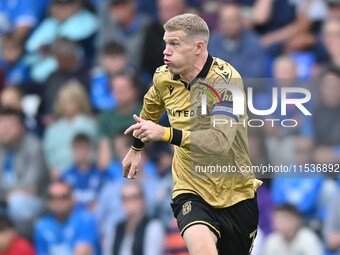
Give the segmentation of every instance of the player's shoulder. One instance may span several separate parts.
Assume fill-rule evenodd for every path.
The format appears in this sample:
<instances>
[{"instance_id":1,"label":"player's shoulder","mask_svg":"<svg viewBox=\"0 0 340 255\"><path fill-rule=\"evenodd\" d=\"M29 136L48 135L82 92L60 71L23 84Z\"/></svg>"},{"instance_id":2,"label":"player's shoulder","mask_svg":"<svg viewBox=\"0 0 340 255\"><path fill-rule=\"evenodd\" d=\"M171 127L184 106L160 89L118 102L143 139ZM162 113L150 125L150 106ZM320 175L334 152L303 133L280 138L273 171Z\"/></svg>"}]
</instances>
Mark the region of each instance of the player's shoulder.
<instances>
[{"instance_id":1,"label":"player's shoulder","mask_svg":"<svg viewBox=\"0 0 340 255\"><path fill-rule=\"evenodd\" d=\"M167 65L162 65L156 69L153 77L153 81L154 85L159 84L172 80L173 76L173 75L169 70Z\"/></svg>"},{"instance_id":2,"label":"player's shoulder","mask_svg":"<svg viewBox=\"0 0 340 255\"><path fill-rule=\"evenodd\" d=\"M159 74L158 75L170 73L168 69L168 66L166 65L161 65L163 66L159 66L155 71L155 74Z\"/></svg>"},{"instance_id":3,"label":"player's shoulder","mask_svg":"<svg viewBox=\"0 0 340 255\"><path fill-rule=\"evenodd\" d=\"M237 70L229 63L228 62L216 57L213 57L213 61L212 70L218 75L219 75L228 80L233 79L241 78L241 76Z\"/></svg>"}]
</instances>

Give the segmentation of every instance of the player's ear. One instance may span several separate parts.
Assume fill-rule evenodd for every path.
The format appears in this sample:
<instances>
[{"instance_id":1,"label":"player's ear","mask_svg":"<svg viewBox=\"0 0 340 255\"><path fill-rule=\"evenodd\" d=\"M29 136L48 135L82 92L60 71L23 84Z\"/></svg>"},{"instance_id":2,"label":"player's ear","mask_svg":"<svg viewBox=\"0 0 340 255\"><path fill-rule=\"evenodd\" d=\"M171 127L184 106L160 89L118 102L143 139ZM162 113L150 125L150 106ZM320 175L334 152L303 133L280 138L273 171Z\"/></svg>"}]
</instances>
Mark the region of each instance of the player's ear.
<instances>
[{"instance_id":1,"label":"player's ear","mask_svg":"<svg viewBox=\"0 0 340 255\"><path fill-rule=\"evenodd\" d=\"M205 45L204 41L197 41L196 44L195 54L198 55L203 51L204 51L205 47Z\"/></svg>"}]
</instances>

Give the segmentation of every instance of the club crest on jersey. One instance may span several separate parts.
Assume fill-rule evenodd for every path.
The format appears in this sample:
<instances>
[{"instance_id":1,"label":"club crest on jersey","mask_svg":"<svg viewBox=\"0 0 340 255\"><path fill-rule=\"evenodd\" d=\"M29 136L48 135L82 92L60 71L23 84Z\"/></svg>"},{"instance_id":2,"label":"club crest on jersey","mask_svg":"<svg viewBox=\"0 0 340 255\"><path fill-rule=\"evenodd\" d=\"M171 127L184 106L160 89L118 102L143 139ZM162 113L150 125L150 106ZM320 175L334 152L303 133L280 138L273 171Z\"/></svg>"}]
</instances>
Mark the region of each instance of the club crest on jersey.
<instances>
[{"instance_id":1,"label":"club crest on jersey","mask_svg":"<svg viewBox=\"0 0 340 255\"><path fill-rule=\"evenodd\" d=\"M183 215L186 215L192 210L191 201L186 202L184 205L183 203L182 209Z\"/></svg>"}]
</instances>

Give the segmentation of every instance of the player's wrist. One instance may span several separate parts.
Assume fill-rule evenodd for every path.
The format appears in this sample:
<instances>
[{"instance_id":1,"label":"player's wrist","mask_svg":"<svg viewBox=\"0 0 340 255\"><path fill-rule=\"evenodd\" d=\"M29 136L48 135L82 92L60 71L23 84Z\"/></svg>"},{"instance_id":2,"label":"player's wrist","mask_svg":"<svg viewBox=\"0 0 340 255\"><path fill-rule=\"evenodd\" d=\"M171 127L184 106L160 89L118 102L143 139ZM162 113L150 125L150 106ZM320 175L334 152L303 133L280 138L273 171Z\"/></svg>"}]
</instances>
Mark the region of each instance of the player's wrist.
<instances>
[{"instance_id":1,"label":"player's wrist","mask_svg":"<svg viewBox=\"0 0 340 255\"><path fill-rule=\"evenodd\" d=\"M182 141L182 130L171 128L173 127L165 127L164 130L164 135L162 141L179 146L181 146L180 145Z\"/></svg>"},{"instance_id":2,"label":"player's wrist","mask_svg":"<svg viewBox=\"0 0 340 255\"><path fill-rule=\"evenodd\" d=\"M143 148L145 144L138 138L134 136L133 137L133 143L132 141L131 149L135 150L136 151L141 151Z\"/></svg>"},{"instance_id":3,"label":"player's wrist","mask_svg":"<svg viewBox=\"0 0 340 255\"><path fill-rule=\"evenodd\" d=\"M168 143L170 142L171 138L171 128L167 127L163 127L163 132L164 132L163 134L162 141Z\"/></svg>"}]
</instances>

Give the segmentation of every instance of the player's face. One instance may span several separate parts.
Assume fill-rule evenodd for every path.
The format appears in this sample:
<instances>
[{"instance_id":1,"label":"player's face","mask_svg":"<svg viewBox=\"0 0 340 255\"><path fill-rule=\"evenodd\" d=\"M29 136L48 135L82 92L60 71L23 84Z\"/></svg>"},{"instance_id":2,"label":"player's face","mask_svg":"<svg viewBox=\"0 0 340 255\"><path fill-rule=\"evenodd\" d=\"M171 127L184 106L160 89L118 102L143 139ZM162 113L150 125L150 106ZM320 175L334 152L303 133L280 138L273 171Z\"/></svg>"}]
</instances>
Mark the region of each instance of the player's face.
<instances>
[{"instance_id":1,"label":"player's face","mask_svg":"<svg viewBox=\"0 0 340 255\"><path fill-rule=\"evenodd\" d=\"M164 57L164 62L168 67L169 71L174 74L183 74L187 72L191 69L194 62L196 45L194 41L190 39L184 31L174 31L170 32L166 31L163 38L165 43L165 50L163 51Z\"/></svg>"}]
</instances>

